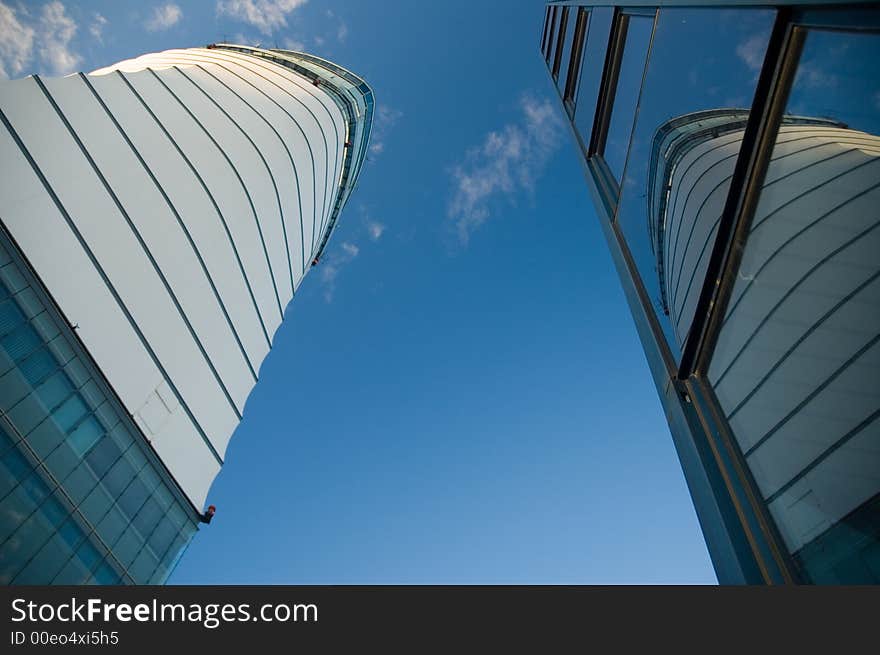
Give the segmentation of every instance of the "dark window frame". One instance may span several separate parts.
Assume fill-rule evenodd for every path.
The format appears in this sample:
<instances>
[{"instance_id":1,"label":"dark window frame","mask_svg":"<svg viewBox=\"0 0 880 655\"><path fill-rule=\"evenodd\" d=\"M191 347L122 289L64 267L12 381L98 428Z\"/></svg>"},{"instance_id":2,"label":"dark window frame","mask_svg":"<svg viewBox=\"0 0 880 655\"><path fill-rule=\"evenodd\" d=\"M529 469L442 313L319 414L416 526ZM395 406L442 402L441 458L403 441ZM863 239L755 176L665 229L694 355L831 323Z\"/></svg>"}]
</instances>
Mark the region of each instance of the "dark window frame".
<instances>
[{"instance_id":1,"label":"dark window frame","mask_svg":"<svg viewBox=\"0 0 880 655\"><path fill-rule=\"evenodd\" d=\"M562 53L564 49L564 42L568 27L568 19L571 7L569 6L562 6L561 8L559 24L555 40L553 60L551 71L551 75L555 83L558 82L559 73L561 65Z\"/></svg>"},{"instance_id":2,"label":"dark window frame","mask_svg":"<svg viewBox=\"0 0 880 655\"><path fill-rule=\"evenodd\" d=\"M660 8L623 8L615 7L601 80L593 126L587 150L587 156L592 165L592 173L599 178L595 181L603 190L603 202L615 215L620 193L620 182L611 170L603 156L614 107L621 67L626 45L630 17L643 17L652 18L654 22L646 56L645 66L640 84L639 95L650 55L651 43L657 23Z\"/></svg>"},{"instance_id":3,"label":"dark window frame","mask_svg":"<svg viewBox=\"0 0 880 655\"><path fill-rule=\"evenodd\" d=\"M557 19L559 7L556 5L551 5L551 12L549 29L547 37L547 43L544 52L545 63L546 61L549 65L551 55L553 50L552 45L554 41L554 36L556 29Z\"/></svg>"},{"instance_id":4,"label":"dark window frame","mask_svg":"<svg viewBox=\"0 0 880 655\"><path fill-rule=\"evenodd\" d=\"M542 35L541 40L541 49L542 53L546 53L547 43L547 39L551 20L552 6L548 5L545 12L545 18L544 22Z\"/></svg>"},{"instance_id":5,"label":"dark window frame","mask_svg":"<svg viewBox=\"0 0 880 655\"><path fill-rule=\"evenodd\" d=\"M575 29L563 95L563 102L571 117L573 117L576 103L575 97L580 75L580 70L591 12L585 7L578 7L574 29Z\"/></svg>"}]
</instances>

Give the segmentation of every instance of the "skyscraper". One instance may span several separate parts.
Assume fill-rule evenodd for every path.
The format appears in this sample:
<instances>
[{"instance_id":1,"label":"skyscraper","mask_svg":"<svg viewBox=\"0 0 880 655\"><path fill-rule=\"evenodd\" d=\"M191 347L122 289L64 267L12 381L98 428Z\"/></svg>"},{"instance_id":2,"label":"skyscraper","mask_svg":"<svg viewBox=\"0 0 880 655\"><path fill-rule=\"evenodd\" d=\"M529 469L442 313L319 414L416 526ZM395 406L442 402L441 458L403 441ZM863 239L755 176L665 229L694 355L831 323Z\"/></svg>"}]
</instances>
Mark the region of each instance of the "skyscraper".
<instances>
[{"instance_id":1,"label":"skyscraper","mask_svg":"<svg viewBox=\"0 0 880 655\"><path fill-rule=\"evenodd\" d=\"M202 522L211 520L208 492L287 306L311 266L317 263L358 177L367 149L374 105L372 91L362 79L332 63L304 53L214 43L210 46L150 54L96 71L57 79L28 78L0 83L2 178L0 182L0 515L0 583L162 583Z\"/></svg>"},{"instance_id":2,"label":"skyscraper","mask_svg":"<svg viewBox=\"0 0 880 655\"><path fill-rule=\"evenodd\" d=\"M880 214L880 13L874 5L726 3L596 6L554 1L546 9L540 45L584 162L588 185L640 336L719 580L724 583L880 583L880 286Z\"/></svg>"}]
</instances>

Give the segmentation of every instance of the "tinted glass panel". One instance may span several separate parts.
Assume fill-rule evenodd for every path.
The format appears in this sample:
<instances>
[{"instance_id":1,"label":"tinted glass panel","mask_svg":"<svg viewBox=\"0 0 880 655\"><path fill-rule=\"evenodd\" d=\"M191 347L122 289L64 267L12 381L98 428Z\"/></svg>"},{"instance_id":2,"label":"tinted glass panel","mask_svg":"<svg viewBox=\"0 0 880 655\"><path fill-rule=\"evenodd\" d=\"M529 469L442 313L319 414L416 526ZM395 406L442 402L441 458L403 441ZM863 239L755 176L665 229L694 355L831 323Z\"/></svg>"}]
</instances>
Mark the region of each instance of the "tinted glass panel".
<instances>
[{"instance_id":1,"label":"tinted glass panel","mask_svg":"<svg viewBox=\"0 0 880 655\"><path fill-rule=\"evenodd\" d=\"M554 51L554 46L556 42L556 26L558 18L559 10L558 6L553 6L551 9L551 19L547 37L547 43L545 51L545 57L548 62L553 60L551 58Z\"/></svg>"},{"instance_id":2,"label":"tinted glass panel","mask_svg":"<svg viewBox=\"0 0 880 655\"><path fill-rule=\"evenodd\" d=\"M550 29L550 24L551 10L552 8L548 6L545 11L545 18L542 35L542 41L541 46L542 48L542 52L546 52L547 42Z\"/></svg>"},{"instance_id":3,"label":"tinted glass panel","mask_svg":"<svg viewBox=\"0 0 880 655\"><path fill-rule=\"evenodd\" d=\"M567 78L567 74L570 64L572 52L572 44L575 36L578 12L576 8L572 8L569 12L566 24L566 29L560 61L560 66L557 81L557 86L560 91L564 91Z\"/></svg>"},{"instance_id":4,"label":"tinted glass panel","mask_svg":"<svg viewBox=\"0 0 880 655\"><path fill-rule=\"evenodd\" d=\"M580 8L577 14L573 38L570 62L567 68L564 90L564 97L566 108L573 117L574 101L577 96L577 89L580 78L580 71L589 17L589 13L585 8Z\"/></svg>"},{"instance_id":5,"label":"tinted glass panel","mask_svg":"<svg viewBox=\"0 0 880 655\"><path fill-rule=\"evenodd\" d=\"M615 178L620 181L622 177L646 61L654 21L653 17L639 16L621 16L623 28L625 32L625 41L607 136L603 152L604 158Z\"/></svg>"},{"instance_id":6,"label":"tinted glass panel","mask_svg":"<svg viewBox=\"0 0 880 655\"><path fill-rule=\"evenodd\" d=\"M813 31L807 33L797 72L762 187L738 273L708 374L736 439L787 545L801 566L806 580L827 583L880 583L880 351L880 110L880 34Z\"/></svg>"},{"instance_id":7,"label":"tinted glass panel","mask_svg":"<svg viewBox=\"0 0 880 655\"><path fill-rule=\"evenodd\" d=\"M610 7L600 7L592 10L588 17L586 41L584 46L581 64L580 79L576 96L575 126L585 148L589 148L602 73L604 64L613 13Z\"/></svg>"},{"instance_id":8,"label":"tinted glass panel","mask_svg":"<svg viewBox=\"0 0 880 655\"><path fill-rule=\"evenodd\" d=\"M0 271L0 321L8 336L0 341L0 412L4 416L0 424L0 584L19 583L162 582L183 546L167 548L182 528L188 536L195 531L193 512L171 493L146 453L142 436L122 423L123 410L110 401L97 373L83 363L65 340L71 337L68 326L52 317L37 292L10 261L0 234L0 260L8 262ZM162 553L142 555L154 544L167 547ZM117 541L126 563L114 556ZM141 561L137 571L124 569Z\"/></svg>"},{"instance_id":9,"label":"tinted glass panel","mask_svg":"<svg viewBox=\"0 0 880 655\"><path fill-rule=\"evenodd\" d=\"M555 80L558 75L562 60L563 49L565 44L565 40L571 31L571 21L569 20L570 14L569 7L562 7L559 15L559 19L557 27L557 34L554 38L554 53L552 61L552 74Z\"/></svg>"},{"instance_id":10,"label":"tinted glass panel","mask_svg":"<svg viewBox=\"0 0 880 655\"><path fill-rule=\"evenodd\" d=\"M743 131L775 14L772 10L669 9L660 11L630 149L625 179L622 184L617 219L675 356L688 335L695 305L741 143ZM694 58L694 52L709 54Z\"/></svg>"}]
</instances>

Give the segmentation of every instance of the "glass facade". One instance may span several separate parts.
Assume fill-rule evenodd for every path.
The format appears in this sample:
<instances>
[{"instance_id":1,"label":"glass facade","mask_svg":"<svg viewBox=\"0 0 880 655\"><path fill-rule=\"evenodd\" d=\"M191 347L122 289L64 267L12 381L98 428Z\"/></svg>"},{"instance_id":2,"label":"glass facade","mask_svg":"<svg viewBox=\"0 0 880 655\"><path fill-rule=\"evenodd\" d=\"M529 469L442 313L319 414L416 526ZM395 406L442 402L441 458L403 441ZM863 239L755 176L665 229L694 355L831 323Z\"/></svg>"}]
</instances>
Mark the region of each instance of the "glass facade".
<instances>
[{"instance_id":1,"label":"glass facade","mask_svg":"<svg viewBox=\"0 0 880 655\"><path fill-rule=\"evenodd\" d=\"M70 328L57 318L44 293L26 271L14 247L4 236L0 241L0 584L162 584L198 528L198 515L172 483L142 436L77 345Z\"/></svg>"},{"instance_id":2,"label":"glass facade","mask_svg":"<svg viewBox=\"0 0 880 655\"><path fill-rule=\"evenodd\" d=\"M639 2L624 8L588 7L589 27L579 64L581 78L575 106L562 97L586 159L591 189L657 384L721 582L880 583L880 229L880 16L878 9L824 6L751 7L651 6Z\"/></svg>"},{"instance_id":3,"label":"glass facade","mask_svg":"<svg viewBox=\"0 0 880 655\"><path fill-rule=\"evenodd\" d=\"M880 34L803 29L798 36L803 48L785 110L787 116L827 116L836 122L782 126L778 130L736 280L709 370L709 379L787 546L810 581L833 583L880 580L880 525L877 508L880 500L880 238L880 109Z\"/></svg>"}]
</instances>

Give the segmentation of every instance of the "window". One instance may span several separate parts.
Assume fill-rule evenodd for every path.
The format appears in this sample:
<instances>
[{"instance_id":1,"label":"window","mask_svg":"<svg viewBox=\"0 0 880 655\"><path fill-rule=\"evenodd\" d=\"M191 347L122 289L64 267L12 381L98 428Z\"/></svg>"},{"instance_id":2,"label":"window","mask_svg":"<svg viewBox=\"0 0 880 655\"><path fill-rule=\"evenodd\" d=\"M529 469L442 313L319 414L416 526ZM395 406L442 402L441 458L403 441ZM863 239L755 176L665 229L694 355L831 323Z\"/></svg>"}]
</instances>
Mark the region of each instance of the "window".
<instances>
[{"instance_id":1,"label":"window","mask_svg":"<svg viewBox=\"0 0 880 655\"><path fill-rule=\"evenodd\" d=\"M775 15L774 9L748 9L728 10L700 8L692 9L661 9L657 16L650 56L646 67L638 107L625 112L635 124L629 127L623 119L617 122L619 134L627 134L628 143L614 142L615 118L611 122L606 153L610 168L620 170L627 161L615 218L667 340L673 359L677 359L687 338L726 199ZM631 18L627 39L632 39L634 22ZM647 28L641 27L640 43L646 39ZM695 59L693 52L712 53ZM627 108L634 97L630 91ZM620 109L615 99L614 113Z\"/></svg>"},{"instance_id":2,"label":"window","mask_svg":"<svg viewBox=\"0 0 880 655\"><path fill-rule=\"evenodd\" d=\"M551 7L550 24L547 36L547 40L545 50L544 52L546 61L549 62L553 51L553 45L555 42L555 33L557 18L559 7L555 5Z\"/></svg>"},{"instance_id":3,"label":"window","mask_svg":"<svg viewBox=\"0 0 880 655\"><path fill-rule=\"evenodd\" d=\"M568 75L567 74L570 67L574 41L577 28L577 17L584 11L573 7L566 18L566 27L559 60L560 64L556 76L556 80L557 88L562 92L564 92Z\"/></svg>"},{"instance_id":4,"label":"window","mask_svg":"<svg viewBox=\"0 0 880 655\"><path fill-rule=\"evenodd\" d=\"M880 169L880 33L796 28L793 38L802 48L743 251L707 375L729 425L785 543L807 580L818 583L880 582L880 331Z\"/></svg>"},{"instance_id":5,"label":"window","mask_svg":"<svg viewBox=\"0 0 880 655\"><path fill-rule=\"evenodd\" d=\"M596 7L589 12L582 54L579 62L580 68L579 81L573 96L576 102L575 111L575 126L584 148L589 149L605 60L613 14L611 7Z\"/></svg>"},{"instance_id":6,"label":"window","mask_svg":"<svg viewBox=\"0 0 880 655\"><path fill-rule=\"evenodd\" d=\"M654 15L635 15L621 14L616 27L615 39L617 44L614 60L609 63L608 75L615 75L606 97L607 130L603 136L600 151L614 178L620 183L622 180L627 153L635 116L654 23Z\"/></svg>"},{"instance_id":7,"label":"window","mask_svg":"<svg viewBox=\"0 0 880 655\"><path fill-rule=\"evenodd\" d=\"M548 36L550 30L551 12L552 8L548 6L545 11L545 19L543 28L542 39L542 53L546 53L547 48Z\"/></svg>"},{"instance_id":8,"label":"window","mask_svg":"<svg viewBox=\"0 0 880 655\"><path fill-rule=\"evenodd\" d=\"M557 34L554 45L554 54L551 72L554 81L558 79L559 72L561 64L566 34L568 27L569 7L565 6L561 10Z\"/></svg>"},{"instance_id":9,"label":"window","mask_svg":"<svg viewBox=\"0 0 880 655\"><path fill-rule=\"evenodd\" d=\"M573 39L570 50L571 54L570 61L567 67L563 97L566 107L570 114L574 112L574 100L576 93L577 85L580 75L580 68L589 13L585 8L579 8L576 22L573 34Z\"/></svg>"}]
</instances>

